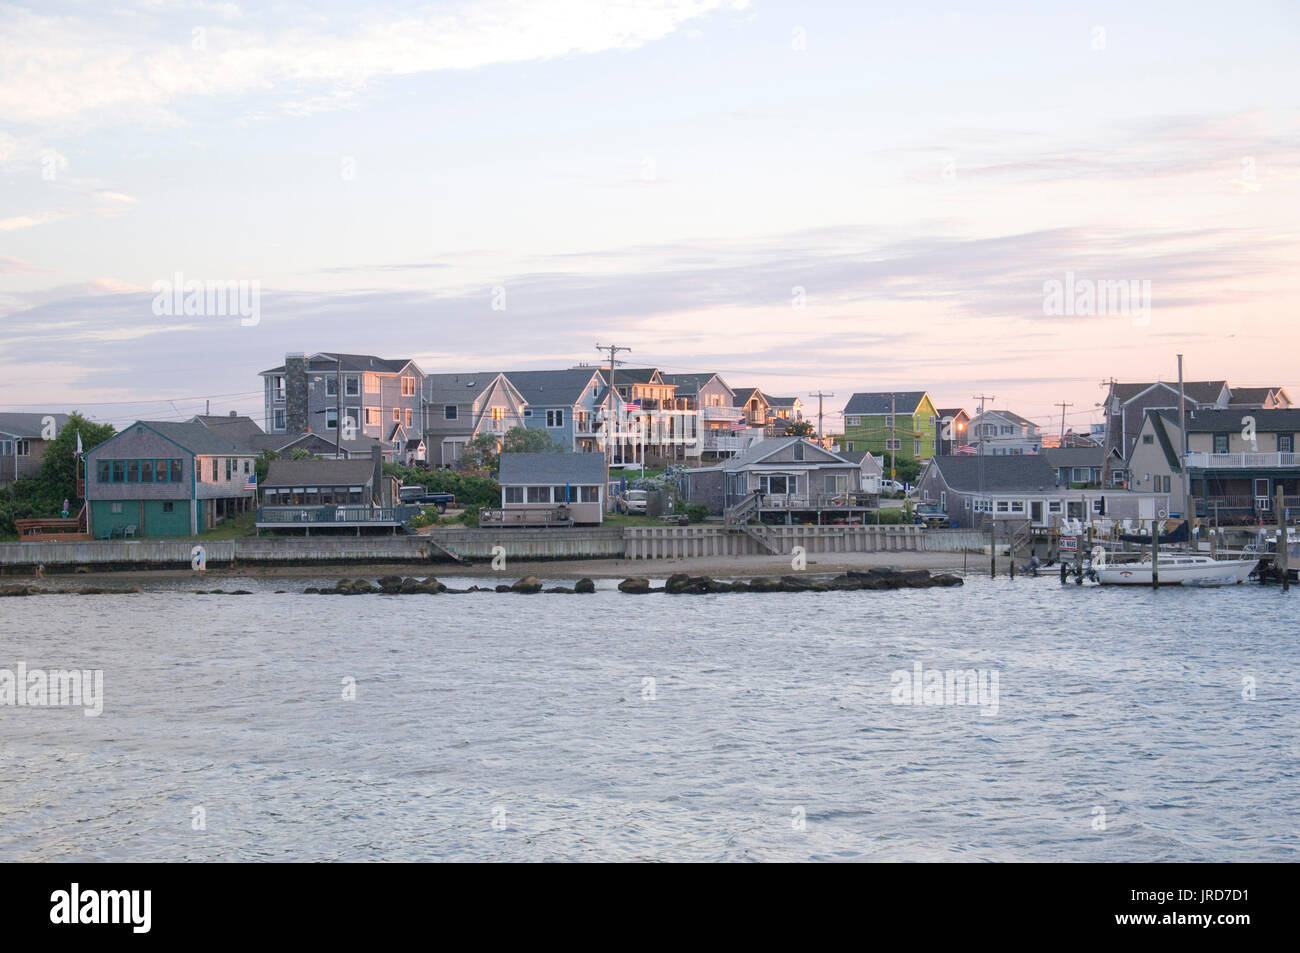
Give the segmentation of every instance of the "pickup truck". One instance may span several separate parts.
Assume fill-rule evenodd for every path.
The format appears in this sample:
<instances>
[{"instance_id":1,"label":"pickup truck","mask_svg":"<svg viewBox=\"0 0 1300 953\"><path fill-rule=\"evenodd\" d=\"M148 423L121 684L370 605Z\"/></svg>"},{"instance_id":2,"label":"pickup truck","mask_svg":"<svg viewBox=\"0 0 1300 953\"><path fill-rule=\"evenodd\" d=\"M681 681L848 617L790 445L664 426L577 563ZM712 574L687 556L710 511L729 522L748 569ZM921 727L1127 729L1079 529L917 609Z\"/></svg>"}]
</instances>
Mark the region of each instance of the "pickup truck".
<instances>
[{"instance_id":1,"label":"pickup truck","mask_svg":"<svg viewBox=\"0 0 1300 953\"><path fill-rule=\"evenodd\" d=\"M940 503L922 503L916 506L915 519L918 524L933 528L948 528L950 519Z\"/></svg>"},{"instance_id":2,"label":"pickup truck","mask_svg":"<svg viewBox=\"0 0 1300 953\"><path fill-rule=\"evenodd\" d=\"M442 492L435 492L417 484L400 486L398 493L400 502L404 504L414 504L424 506L435 506L438 513L444 513L448 506L455 506L455 499L454 494Z\"/></svg>"}]
</instances>

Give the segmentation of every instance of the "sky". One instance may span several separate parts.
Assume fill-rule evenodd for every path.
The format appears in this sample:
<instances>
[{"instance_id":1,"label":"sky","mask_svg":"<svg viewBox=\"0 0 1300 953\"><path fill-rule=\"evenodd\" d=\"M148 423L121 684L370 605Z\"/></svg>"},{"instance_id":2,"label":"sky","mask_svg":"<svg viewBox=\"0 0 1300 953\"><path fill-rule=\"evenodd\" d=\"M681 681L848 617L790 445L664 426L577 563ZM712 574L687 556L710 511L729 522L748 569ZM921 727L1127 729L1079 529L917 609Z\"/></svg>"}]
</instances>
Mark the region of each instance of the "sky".
<instances>
[{"instance_id":1,"label":"sky","mask_svg":"<svg viewBox=\"0 0 1300 953\"><path fill-rule=\"evenodd\" d=\"M425 4L138 2L0 4L0 410L79 410L122 427L136 419L184 419L207 408L263 416L260 371L282 363L285 352L337 350L413 359L427 372L560 367L601 360L596 344L629 346L628 365L720 373L730 384L793 397L826 391L827 431L842 429L841 407L853 391L928 390L940 406L1009 408L1046 426L1081 429L1098 420L1103 380L1175 379L1180 352L1189 378L1286 387L1300 400L1300 3L1109 3L786 4L753 0L481 0ZM168 314L156 299L179 282L234 282L257 299L255 320L225 313ZM1101 281L1118 284L1091 301L1085 288Z\"/></svg>"}]
</instances>

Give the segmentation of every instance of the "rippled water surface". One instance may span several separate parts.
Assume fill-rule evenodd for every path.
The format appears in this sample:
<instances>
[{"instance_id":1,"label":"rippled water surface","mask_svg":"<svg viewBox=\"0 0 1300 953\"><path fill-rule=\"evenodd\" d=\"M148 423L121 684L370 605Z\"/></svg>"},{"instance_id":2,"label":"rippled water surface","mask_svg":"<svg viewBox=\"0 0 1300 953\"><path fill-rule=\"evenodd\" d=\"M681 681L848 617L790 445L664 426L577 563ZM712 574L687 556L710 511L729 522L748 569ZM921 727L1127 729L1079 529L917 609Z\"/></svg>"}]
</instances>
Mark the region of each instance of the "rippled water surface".
<instances>
[{"instance_id":1,"label":"rippled water surface","mask_svg":"<svg viewBox=\"0 0 1300 953\"><path fill-rule=\"evenodd\" d=\"M78 709L0 707L0 860L560 860L1296 860L1300 855L1297 593L1251 586L1201 591L1076 588L1047 579L969 580L965 588L888 592L625 596L604 580L597 595L315 596L293 594L308 583L224 578L206 585L257 590L248 596L192 595L190 581L136 595L0 599L0 667L104 669L104 713L89 719ZM997 670L999 709L892 704L891 672L927 668ZM356 679L356 700L343 699L346 678Z\"/></svg>"}]
</instances>

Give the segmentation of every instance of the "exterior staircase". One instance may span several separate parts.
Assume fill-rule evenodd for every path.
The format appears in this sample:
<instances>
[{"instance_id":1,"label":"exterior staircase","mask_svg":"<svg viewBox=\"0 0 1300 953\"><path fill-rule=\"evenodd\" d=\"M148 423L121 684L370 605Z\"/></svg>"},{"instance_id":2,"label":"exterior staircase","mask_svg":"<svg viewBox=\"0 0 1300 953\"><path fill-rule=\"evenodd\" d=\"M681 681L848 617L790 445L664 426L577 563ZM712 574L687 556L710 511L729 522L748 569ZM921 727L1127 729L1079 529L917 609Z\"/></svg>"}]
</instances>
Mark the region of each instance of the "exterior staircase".
<instances>
[{"instance_id":1,"label":"exterior staircase","mask_svg":"<svg viewBox=\"0 0 1300 953\"><path fill-rule=\"evenodd\" d=\"M781 549L773 542L769 528L758 519L759 511L757 496L750 496L724 511L724 525L729 532L741 532L753 539L770 554L781 555Z\"/></svg>"}]
</instances>

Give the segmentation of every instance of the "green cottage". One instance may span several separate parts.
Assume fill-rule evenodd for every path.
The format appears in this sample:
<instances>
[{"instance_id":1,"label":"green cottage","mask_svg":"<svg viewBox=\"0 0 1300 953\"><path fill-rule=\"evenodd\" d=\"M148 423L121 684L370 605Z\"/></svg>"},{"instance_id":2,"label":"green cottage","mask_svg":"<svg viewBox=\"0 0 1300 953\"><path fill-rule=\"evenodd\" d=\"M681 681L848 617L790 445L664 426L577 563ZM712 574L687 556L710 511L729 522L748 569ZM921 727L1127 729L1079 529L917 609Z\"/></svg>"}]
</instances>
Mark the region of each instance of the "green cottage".
<instances>
[{"instance_id":1,"label":"green cottage","mask_svg":"<svg viewBox=\"0 0 1300 953\"><path fill-rule=\"evenodd\" d=\"M85 494L89 517L88 531L97 539L193 536L226 519L255 508L254 450L236 443L195 419L187 422L137 421L85 454L86 468Z\"/></svg>"}]
</instances>

